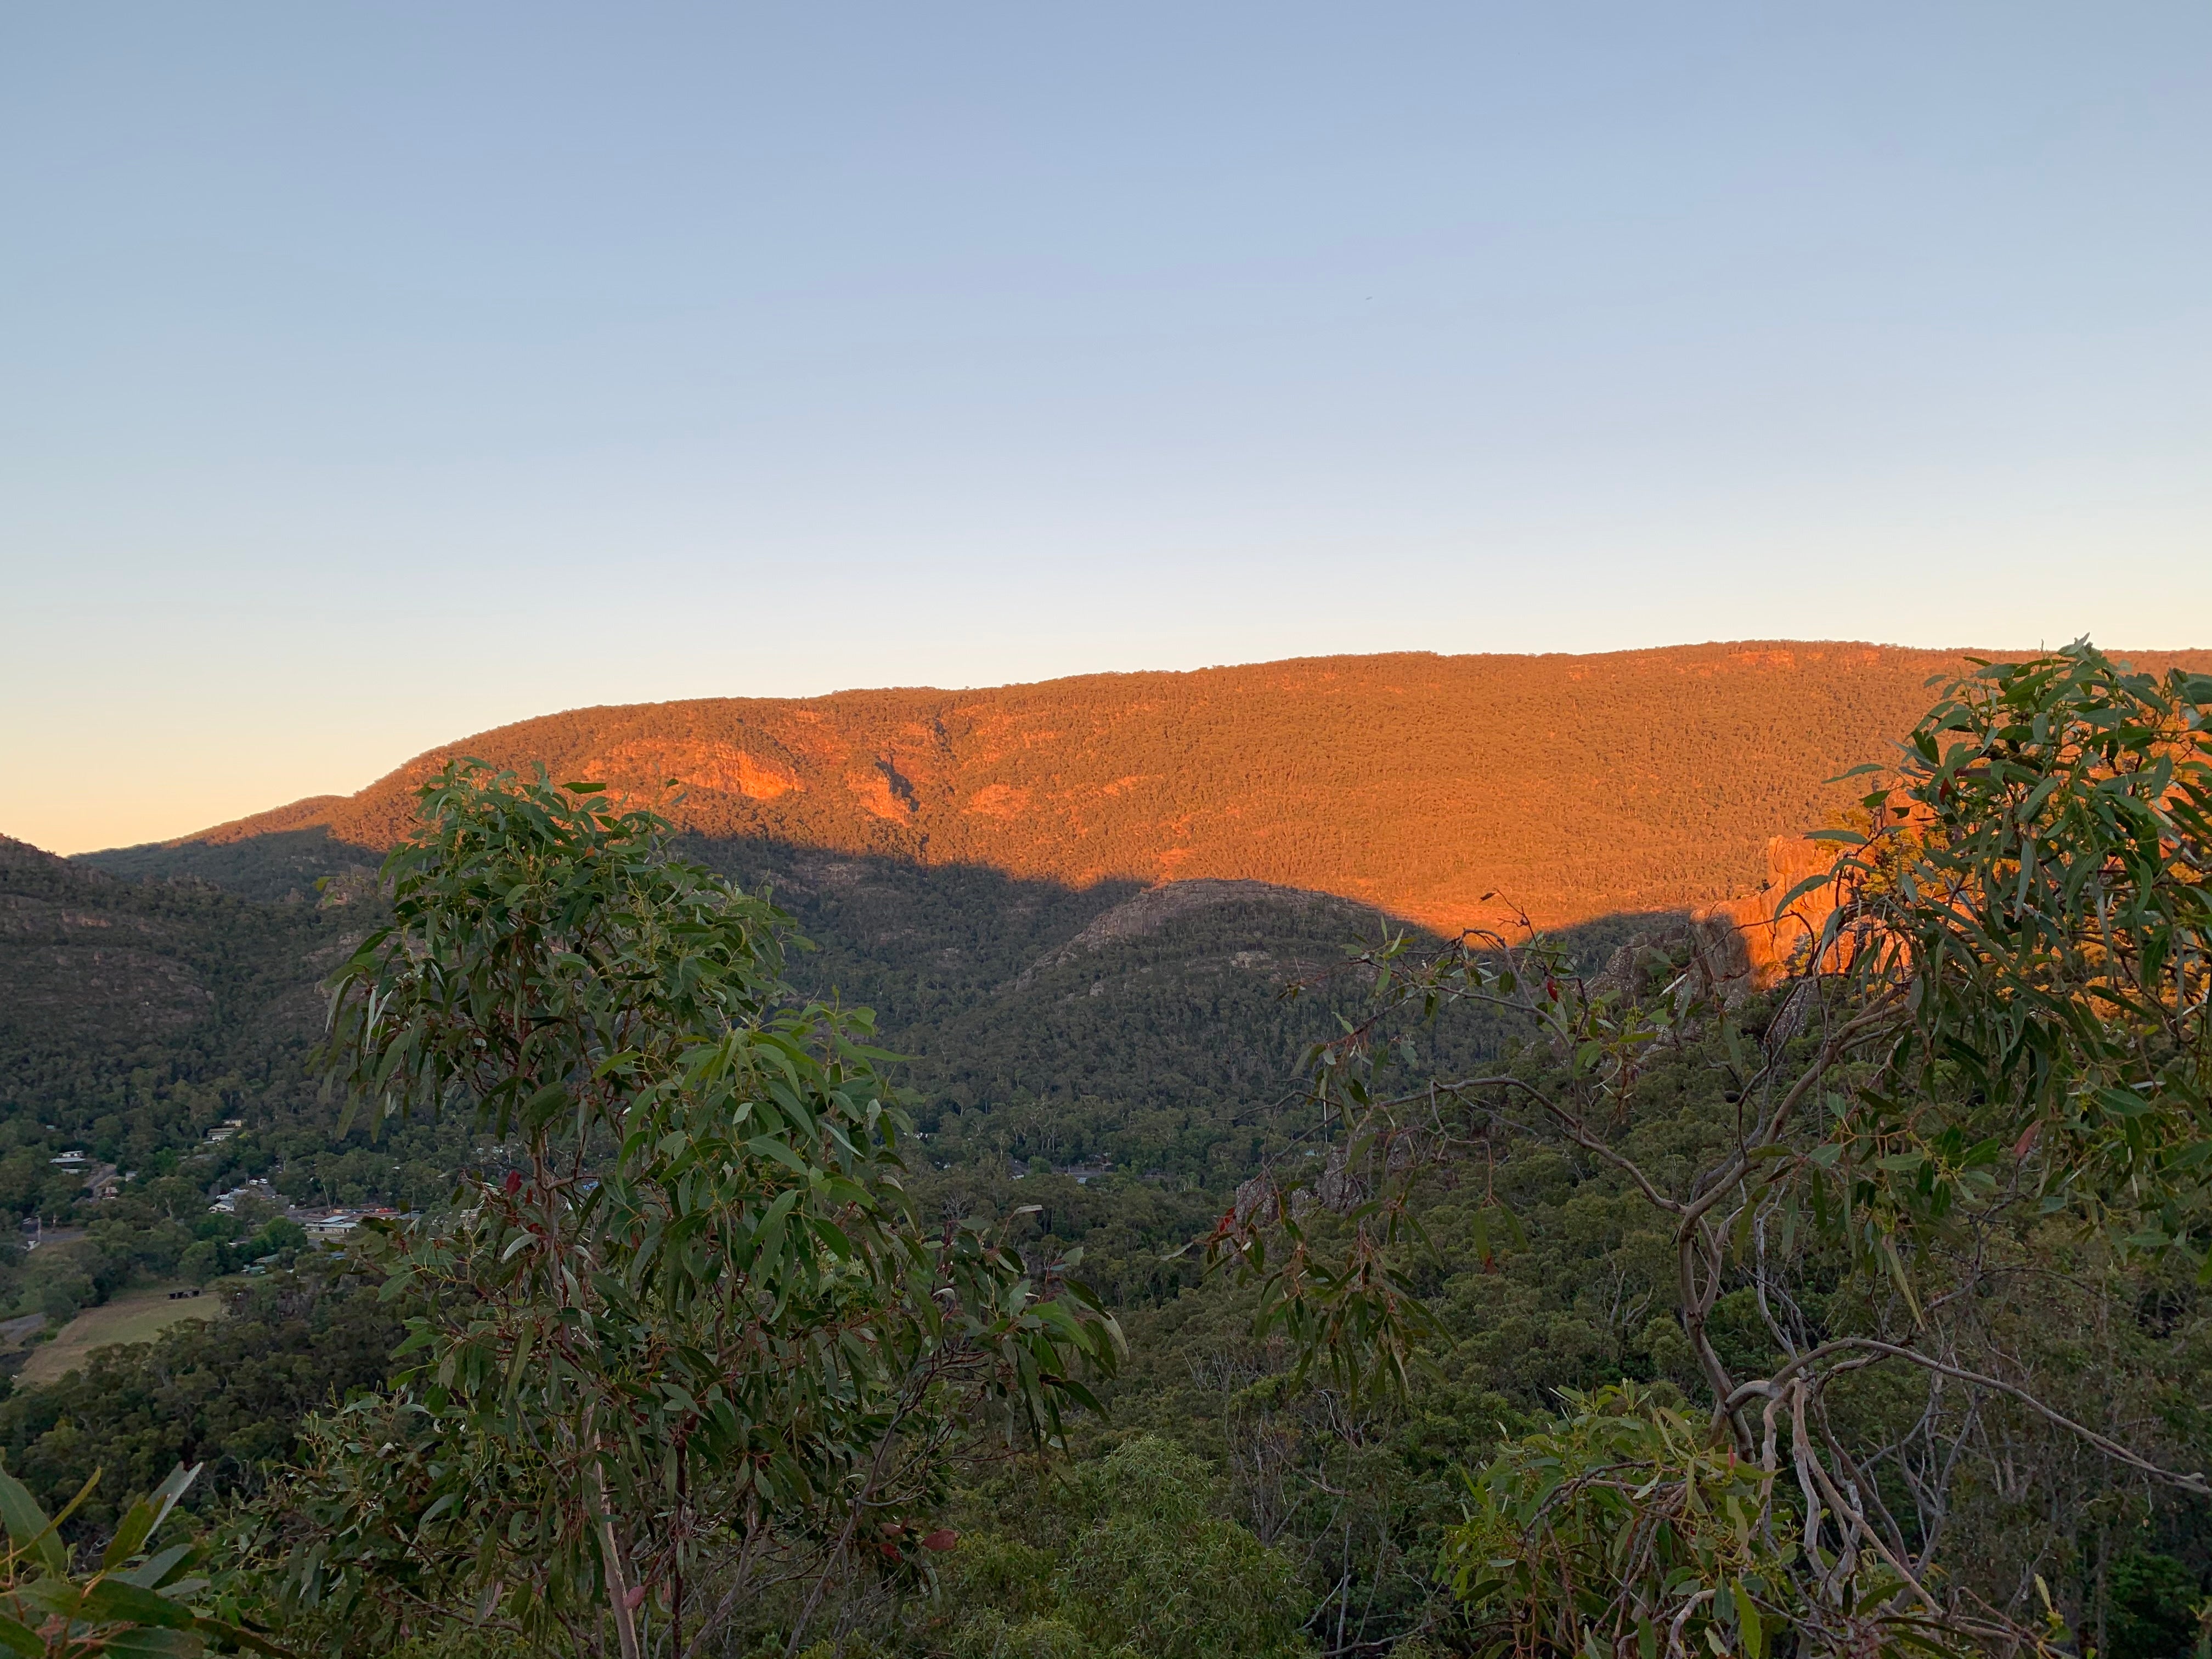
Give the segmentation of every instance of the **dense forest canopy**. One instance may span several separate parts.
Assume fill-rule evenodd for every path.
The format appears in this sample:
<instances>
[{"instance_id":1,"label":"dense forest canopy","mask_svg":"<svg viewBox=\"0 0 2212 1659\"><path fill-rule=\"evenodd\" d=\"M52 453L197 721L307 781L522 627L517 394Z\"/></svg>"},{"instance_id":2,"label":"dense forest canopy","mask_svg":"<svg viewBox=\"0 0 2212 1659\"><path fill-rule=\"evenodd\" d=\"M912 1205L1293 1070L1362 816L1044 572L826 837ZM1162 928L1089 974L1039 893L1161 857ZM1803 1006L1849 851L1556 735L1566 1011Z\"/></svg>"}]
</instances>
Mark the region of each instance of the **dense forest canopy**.
<instances>
[{"instance_id":1,"label":"dense forest canopy","mask_svg":"<svg viewBox=\"0 0 2212 1659\"><path fill-rule=\"evenodd\" d=\"M22 1537L0 1581L31 1641L134 1642L133 1607L180 1646L273 1640L295 1651L1036 1656L1838 1652L2056 1650L2160 1659L2197 1646L2212 1571L2212 1303L2207 1299L2206 735L2212 680L2130 675L2086 649L1924 691L1863 735L1776 703L1788 764L1881 763L1759 832L1819 826L1843 860L1803 909L1831 929L1773 978L1745 975L1686 906L1732 890L1682 849L1729 806L1686 796L1611 867L1674 869L1667 897L1562 932L1441 935L1271 863L1098 866L1078 883L923 839L928 791L879 846L793 820L655 824L622 789L447 770L391 866L325 811L264 832L71 863L1 847L0 1203L46 1231L0 1282L28 1345L110 1297L198 1283L218 1308L0 1402L7 1522L66 1508L67 1561ZM1564 753L1489 783L1489 804L1577 800L1580 732L1547 724ZM414 1218L313 1243L284 1206L385 1204ZM1346 663L1449 676L1453 659L1279 665L1310 714ZM1710 733L1674 696L1678 653L1644 653L1653 720ZM131 1500L196 1464L154 1545ZM1791 661L1709 659L1706 684L1810 674ZM1462 804L1371 855L1416 866ZM734 769L729 793L761 805L807 793ZM71 1151L129 1177L95 1202ZM337 1046L313 1062L331 984L340 992ZM189 1532L193 1566L154 1552Z\"/></svg>"}]
</instances>

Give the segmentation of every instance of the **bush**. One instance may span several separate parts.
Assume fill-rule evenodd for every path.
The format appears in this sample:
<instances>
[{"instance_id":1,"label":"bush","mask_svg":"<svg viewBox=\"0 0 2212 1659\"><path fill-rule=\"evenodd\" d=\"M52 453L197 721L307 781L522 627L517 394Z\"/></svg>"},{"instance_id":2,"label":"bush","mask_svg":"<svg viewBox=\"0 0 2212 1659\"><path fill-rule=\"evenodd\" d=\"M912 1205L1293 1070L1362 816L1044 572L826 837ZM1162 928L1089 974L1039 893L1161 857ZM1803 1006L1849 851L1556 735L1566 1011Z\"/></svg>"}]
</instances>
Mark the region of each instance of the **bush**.
<instances>
[{"instance_id":1,"label":"bush","mask_svg":"<svg viewBox=\"0 0 2212 1659\"><path fill-rule=\"evenodd\" d=\"M2195 1608L2203 1597L2195 1577L2182 1562L2165 1554L2136 1552L2119 1558L2112 1565L2108 1583L2109 1605L2106 1621L2106 1659L2181 1659L2195 1647L2200 1626Z\"/></svg>"},{"instance_id":2,"label":"bush","mask_svg":"<svg viewBox=\"0 0 2212 1659\"><path fill-rule=\"evenodd\" d=\"M1300 1629L1310 1603L1290 1559L1217 1512L1217 1487L1207 1466L1164 1438L1144 1435L1079 1472L1064 1502L1074 1513L1060 1519L1068 1535L1057 1552L988 1534L963 1540L951 1599L967 1612L953 1638L957 1654L1013 1659L1264 1659L1309 1653Z\"/></svg>"},{"instance_id":3,"label":"bush","mask_svg":"<svg viewBox=\"0 0 2212 1659\"><path fill-rule=\"evenodd\" d=\"M40 1292L40 1310L54 1326L64 1325L74 1319L92 1296L92 1287L87 1280L73 1276L48 1283Z\"/></svg>"}]
</instances>

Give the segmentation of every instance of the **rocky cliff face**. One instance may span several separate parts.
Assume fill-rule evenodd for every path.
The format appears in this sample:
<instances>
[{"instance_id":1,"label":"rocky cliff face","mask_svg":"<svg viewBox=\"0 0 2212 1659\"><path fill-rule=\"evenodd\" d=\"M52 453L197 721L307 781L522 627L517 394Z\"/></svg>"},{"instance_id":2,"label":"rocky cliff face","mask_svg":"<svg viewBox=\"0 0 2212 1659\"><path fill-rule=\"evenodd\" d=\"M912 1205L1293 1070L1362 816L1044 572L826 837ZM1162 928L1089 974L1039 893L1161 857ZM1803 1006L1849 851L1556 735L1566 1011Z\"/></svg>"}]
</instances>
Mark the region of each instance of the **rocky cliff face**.
<instances>
[{"instance_id":1,"label":"rocky cliff face","mask_svg":"<svg viewBox=\"0 0 2212 1659\"><path fill-rule=\"evenodd\" d=\"M1694 908L1656 925L1614 951L1589 987L1595 994L1639 994L1686 970L1692 995L1716 992L1731 1004L1774 986L1805 965L1836 905L1836 891L1826 884L1813 887L1784 904L1800 884L1832 872L1838 854L1834 846L1797 836L1776 836L1766 842L1767 875L1754 891Z\"/></svg>"},{"instance_id":2,"label":"rocky cliff face","mask_svg":"<svg viewBox=\"0 0 2212 1659\"><path fill-rule=\"evenodd\" d=\"M1821 929L1837 906L1832 887L1814 887L1785 906L1781 902L1802 882L1832 871L1838 856L1835 846L1796 836L1775 836L1766 844L1767 878L1755 892L1695 909L1692 922L1730 978L1741 978L1751 989L1764 990L1779 981L1795 963L1803 960L1817 943Z\"/></svg>"}]
</instances>

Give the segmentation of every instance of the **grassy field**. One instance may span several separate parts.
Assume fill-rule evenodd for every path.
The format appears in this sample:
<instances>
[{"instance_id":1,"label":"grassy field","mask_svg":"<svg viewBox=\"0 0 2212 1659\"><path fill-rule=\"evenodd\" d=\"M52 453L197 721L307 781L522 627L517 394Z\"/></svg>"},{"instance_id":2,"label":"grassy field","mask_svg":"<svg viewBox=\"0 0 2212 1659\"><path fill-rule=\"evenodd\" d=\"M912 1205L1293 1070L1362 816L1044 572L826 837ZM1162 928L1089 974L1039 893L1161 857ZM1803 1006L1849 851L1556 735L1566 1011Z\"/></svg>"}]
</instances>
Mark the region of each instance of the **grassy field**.
<instances>
[{"instance_id":1,"label":"grassy field","mask_svg":"<svg viewBox=\"0 0 2212 1659\"><path fill-rule=\"evenodd\" d=\"M210 1295L171 1301L167 1291L180 1286L166 1285L120 1291L106 1304L80 1314L49 1343L36 1346L18 1376L21 1382L36 1384L55 1381L82 1363L93 1349L112 1345L148 1340L169 1324L187 1317L214 1318L221 1313L221 1298Z\"/></svg>"}]
</instances>

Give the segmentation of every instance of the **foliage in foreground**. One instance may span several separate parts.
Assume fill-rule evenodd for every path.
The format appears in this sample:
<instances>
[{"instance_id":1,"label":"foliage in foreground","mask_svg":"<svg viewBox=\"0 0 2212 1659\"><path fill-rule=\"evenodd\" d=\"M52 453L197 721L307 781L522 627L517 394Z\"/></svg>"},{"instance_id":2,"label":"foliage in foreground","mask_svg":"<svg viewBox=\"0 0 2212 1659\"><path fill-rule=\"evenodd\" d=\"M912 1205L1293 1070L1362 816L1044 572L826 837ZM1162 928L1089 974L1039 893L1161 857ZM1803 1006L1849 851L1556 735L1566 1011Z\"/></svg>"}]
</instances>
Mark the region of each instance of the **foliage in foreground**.
<instances>
[{"instance_id":1,"label":"foliage in foreground","mask_svg":"<svg viewBox=\"0 0 2212 1659\"><path fill-rule=\"evenodd\" d=\"M1057 1263L1036 1278L974 1223L923 1224L904 1191L904 1106L879 1077L864 1016L787 1001L779 912L665 852L660 820L598 803L594 787L525 783L460 763L424 787L425 831L387 861L394 921L366 940L336 979L328 1064L374 1118L463 1111L506 1146L506 1175L471 1180L447 1215L382 1231L374 1250L391 1296L413 1310L398 1386L313 1421L280 1517L289 1598L366 1645L428 1618L586 1643L610 1623L627 1659L656 1639L698 1649L744 1601L750 1583L827 1534L845 1544L934 1500L949 1441L988 1406L1020 1437L1054 1433L1062 1401L1091 1403L1080 1372L1111 1367L1119 1332ZM685 1587L705 1583L715 1600L686 1609Z\"/></svg>"},{"instance_id":2,"label":"foliage in foreground","mask_svg":"<svg viewBox=\"0 0 2212 1659\"><path fill-rule=\"evenodd\" d=\"M1568 1418L1503 1449L1481 1483L1479 1510L1449 1540L1480 1646L1519 1654L1682 1651L1690 1638L1757 1657L1771 1627L1808 1650L2041 1645L2057 1628L2034 1558L2091 1517L2084 1508L2027 1521L2027 1562L1958 1559L1972 1510L2005 1501L2022 1429L2056 1430L2136 1478L2202 1498L2212 1487L2051 1403L2058 1375L2038 1374L1999 1338L2006 1304L2048 1272L2048 1231L2062 1229L2093 1261L2212 1269L2212 679L2135 675L2085 645L2027 664L1988 665L1954 687L1913 733L1889 784L1871 794L1834 870L1779 901L1806 933L1765 1030L1746 1033L1727 966L1693 935L1687 957L1634 953L1588 980L1547 947L1475 937L1426 962L1389 946L1363 959L1377 981L1374 1015L1313 1054L1314 1097L1336 1127L1333 1154L1314 1175L1291 1169L1243 1194L1215 1238L1261 1285L1261 1327L1279 1330L1344 1387L1407 1386L1407 1363L1438 1328L1419 1289L1419 1176L1561 1146L1624 1176L1674 1263L1670 1318L1704 1423L1627 1391L1572 1404ZM1412 1032L1439 1007L1462 1000L1530 1009L1545 1034L1520 1065L1453 1079L1411 1072ZM1691 1157L1653 1161L1635 1143L1661 1060L1717 1042L1734 1121ZM1870 1368L1911 1368L1917 1407L1870 1410ZM1723 1352L1718 1313L1728 1298L1749 1306L1760 1339L1747 1354ZM1485 1204L1482 1243L1518 1229L1509 1207ZM1341 1231L1316 1224L1315 1206L1346 1215Z\"/></svg>"},{"instance_id":3,"label":"foliage in foreground","mask_svg":"<svg viewBox=\"0 0 2212 1659\"><path fill-rule=\"evenodd\" d=\"M95 1568L80 1572L58 1528L99 1480L96 1473L66 1510L50 1520L19 1480L0 1470L0 1522L4 1522L9 1543L0 1565L0 1645L22 1659L191 1659L210 1649L251 1650L283 1657L282 1650L262 1636L203 1607L210 1580L191 1575L207 1553L191 1540L152 1551L152 1539L201 1471L179 1466L153 1493L131 1505L118 1520Z\"/></svg>"}]
</instances>

